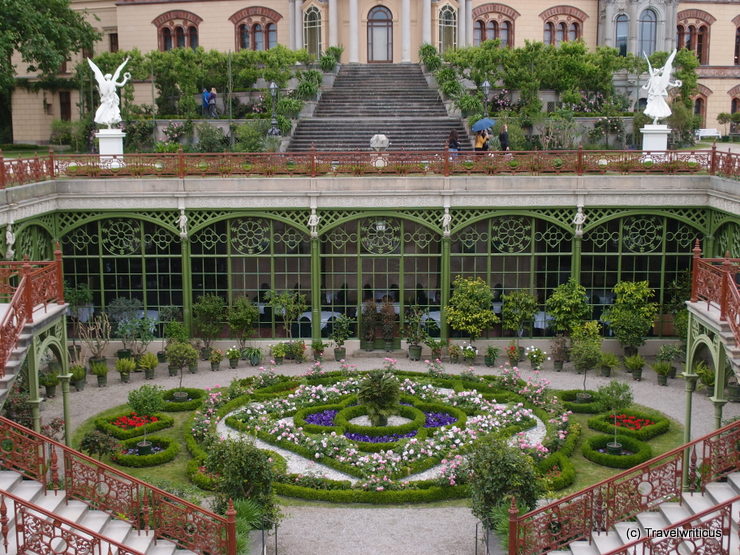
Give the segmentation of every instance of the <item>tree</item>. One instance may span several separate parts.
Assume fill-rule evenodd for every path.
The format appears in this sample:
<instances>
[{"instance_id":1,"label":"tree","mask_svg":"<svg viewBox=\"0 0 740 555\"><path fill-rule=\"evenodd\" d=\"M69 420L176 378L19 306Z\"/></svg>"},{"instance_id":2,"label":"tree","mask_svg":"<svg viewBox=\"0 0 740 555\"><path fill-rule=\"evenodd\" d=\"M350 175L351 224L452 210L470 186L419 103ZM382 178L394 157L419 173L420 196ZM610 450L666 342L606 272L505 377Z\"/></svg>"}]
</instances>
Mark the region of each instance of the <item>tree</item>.
<instances>
[{"instance_id":1,"label":"tree","mask_svg":"<svg viewBox=\"0 0 740 555\"><path fill-rule=\"evenodd\" d=\"M617 412L623 410L632 404L633 400L632 390L628 384L620 382L616 380L612 380L609 384L602 386L598 389L599 399L599 409L602 411L608 411L612 413L614 420L614 444L617 444Z\"/></svg>"},{"instance_id":2,"label":"tree","mask_svg":"<svg viewBox=\"0 0 740 555\"><path fill-rule=\"evenodd\" d=\"M570 335L574 327L582 322L589 314L589 307L585 288L572 278L565 283L558 285L547 299L545 303L545 307L548 314L553 318L552 325L553 329L559 334Z\"/></svg>"},{"instance_id":3,"label":"tree","mask_svg":"<svg viewBox=\"0 0 740 555\"><path fill-rule=\"evenodd\" d=\"M398 405L400 398L400 385L398 380L392 373L381 370L376 370L368 374L360 384L357 396L359 403L367 408L368 416L373 426L387 426L387 418L398 410Z\"/></svg>"},{"instance_id":4,"label":"tree","mask_svg":"<svg viewBox=\"0 0 740 555\"><path fill-rule=\"evenodd\" d=\"M100 34L85 19L82 13L71 9L68 0L3 0L0 11L0 94L8 94L13 87L16 69L11 60L12 55L17 51L26 67L23 71L38 72L45 76L55 75L69 55L84 48L92 48L95 41L100 39Z\"/></svg>"},{"instance_id":5,"label":"tree","mask_svg":"<svg viewBox=\"0 0 740 555\"><path fill-rule=\"evenodd\" d=\"M488 285L480 278L471 279L457 276L454 281L452 295L446 309L446 315L447 323L452 329L469 334L471 342L481 335L484 330L498 322L498 318L492 310L493 300L493 293Z\"/></svg>"},{"instance_id":6,"label":"tree","mask_svg":"<svg viewBox=\"0 0 740 555\"><path fill-rule=\"evenodd\" d=\"M519 332L523 330L525 325L532 322L537 309L537 299L532 293L526 290L517 290L502 296L502 324L503 328L514 333L515 341L518 347L519 336Z\"/></svg>"},{"instance_id":7,"label":"tree","mask_svg":"<svg viewBox=\"0 0 740 555\"><path fill-rule=\"evenodd\" d=\"M227 309L227 322L231 330L238 341L240 348L244 349L246 345L246 341L252 334L259 319L259 308L246 297L240 297L236 299L231 307Z\"/></svg>"},{"instance_id":8,"label":"tree","mask_svg":"<svg viewBox=\"0 0 740 555\"><path fill-rule=\"evenodd\" d=\"M266 295L266 300L270 305L274 315L278 315L282 317L287 338L292 338L292 323L308 308L305 295L296 291L291 292L287 291L280 293L274 290L269 290Z\"/></svg>"},{"instance_id":9,"label":"tree","mask_svg":"<svg viewBox=\"0 0 740 555\"><path fill-rule=\"evenodd\" d=\"M622 281L615 285L613 289L616 296L614 305L605 311L601 319L608 323L621 345L632 354L645 342L645 336L653 325L658 308L656 303L648 301L654 296L654 292L647 281L634 282Z\"/></svg>"},{"instance_id":10,"label":"tree","mask_svg":"<svg viewBox=\"0 0 740 555\"><path fill-rule=\"evenodd\" d=\"M225 301L219 295L207 294L199 297L193 306L193 320L198 334L203 340L205 349L209 349L211 343L220 333L222 329L225 309Z\"/></svg>"}]
</instances>

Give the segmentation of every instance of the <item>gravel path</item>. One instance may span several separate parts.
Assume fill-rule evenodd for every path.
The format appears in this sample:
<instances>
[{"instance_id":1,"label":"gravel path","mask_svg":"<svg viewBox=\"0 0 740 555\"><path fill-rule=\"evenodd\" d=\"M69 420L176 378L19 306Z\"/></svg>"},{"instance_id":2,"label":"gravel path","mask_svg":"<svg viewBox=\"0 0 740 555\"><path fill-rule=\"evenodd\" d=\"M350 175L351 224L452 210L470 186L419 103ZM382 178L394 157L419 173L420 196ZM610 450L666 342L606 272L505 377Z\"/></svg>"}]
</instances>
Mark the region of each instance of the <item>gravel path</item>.
<instances>
[{"instance_id":1,"label":"gravel path","mask_svg":"<svg viewBox=\"0 0 740 555\"><path fill-rule=\"evenodd\" d=\"M468 555L476 552L475 539L476 520L467 507L428 507L424 506L384 507L336 507L329 505L304 504L284 506L285 517L278 531L278 553L288 555L416 555ZM129 384L120 384L114 370L109 376L109 387L102 389L88 386L83 392L72 393L70 412L73 428L103 410L126 402L128 392L145 383L156 383L168 389L177 386L179 378L167 377L165 365L159 365L155 381L144 382L142 374L136 373ZM646 370L644 382L632 383L636 402L661 411L680 422L684 422L685 400L684 381L679 379L670 380L668 387L657 387L653 373ZM228 385L232 379L256 374L256 369L240 363L240 368L210 372L208 363L202 362L198 374L185 374L183 386L204 388ZM696 438L713 430L713 406L701 393L694 396L692 437ZM556 373L548 365L540 375L550 380L552 388L573 389L582 387L583 377L571 371ZM59 396L42 404L42 417L46 421L63 413ZM275 369L281 374L300 375L308 370L310 363L298 364L287 363ZM378 358L356 358L351 361L361 370L379 367L383 361ZM610 380L588 374L587 387L594 390ZM397 366L404 370L423 370L423 364L400 359ZM740 404L728 403L724 409L723 418L740 415ZM481 366L474 367L479 374L498 374L499 370ZM466 366L446 364L447 372L454 373L464 370ZM274 536L268 539L268 553L274 553ZM332 361L323 366L328 370L338 369L338 364ZM621 371L616 371L617 379L626 380L630 376ZM532 376L531 370L522 369L523 378Z\"/></svg>"}]
</instances>

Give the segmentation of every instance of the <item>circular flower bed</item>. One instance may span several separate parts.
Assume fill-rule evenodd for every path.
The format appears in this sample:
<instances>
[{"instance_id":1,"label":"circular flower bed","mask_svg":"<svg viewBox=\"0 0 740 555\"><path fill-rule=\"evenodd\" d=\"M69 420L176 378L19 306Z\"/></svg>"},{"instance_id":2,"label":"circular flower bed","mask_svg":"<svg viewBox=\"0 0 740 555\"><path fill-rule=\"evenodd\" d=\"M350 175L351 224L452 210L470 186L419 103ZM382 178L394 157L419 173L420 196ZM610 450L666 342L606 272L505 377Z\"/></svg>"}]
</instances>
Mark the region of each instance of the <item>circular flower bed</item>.
<instances>
[{"instance_id":1,"label":"circular flower bed","mask_svg":"<svg viewBox=\"0 0 740 555\"><path fill-rule=\"evenodd\" d=\"M151 454L139 455L138 452L137 444L144 441L142 437L134 438L122 442L122 450L112 455L112 460L120 465L130 467L146 467L155 466L166 463L174 459L177 455L179 451L179 444L174 440L162 437L152 436L145 439L152 444L152 450Z\"/></svg>"},{"instance_id":2,"label":"circular flower bed","mask_svg":"<svg viewBox=\"0 0 740 555\"><path fill-rule=\"evenodd\" d=\"M207 392L201 389L191 388L175 388L163 392L164 407L163 410L167 412L180 412L193 410L198 408L201 404L207 393ZM187 394L187 400L183 401L175 401L175 395L178 392L183 392Z\"/></svg>"},{"instance_id":3,"label":"circular flower bed","mask_svg":"<svg viewBox=\"0 0 740 555\"><path fill-rule=\"evenodd\" d=\"M162 414L157 414L150 416L137 415L134 411L125 413L106 418L100 418L95 421L96 428L118 439L124 440L171 427L174 423L174 419L168 415Z\"/></svg>"},{"instance_id":4,"label":"circular flower bed","mask_svg":"<svg viewBox=\"0 0 740 555\"><path fill-rule=\"evenodd\" d=\"M561 398L566 409L576 413L596 413L603 409L601 409L597 392L592 390L564 390L557 393L560 398ZM578 396L585 393L591 395L591 401L587 402L578 402Z\"/></svg>"},{"instance_id":5,"label":"circular flower bed","mask_svg":"<svg viewBox=\"0 0 740 555\"><path fill-rule=\"evenodd\" d=\"M667 418L651 413L650 414L632 410L626 410L616 414L616 429L617 433L625 436L633 437L640 440L645 441L669 431L670 422ZM606 433L614 433L615 429L615 414L603 414L589 419L588 424L590 428Z\"/></svg>"},{"instance_id":6,"label":"circular flower bed","mask_svg":"<svg viewBox=\"0 0 740 555\"><path fill-rule=\"evenodd\" d=\"M585 458L597 464L610 467L625 469L635 466L652 458L652 449L648 444L635 438L623 435L618 435L616 439L618 443L622 444L623 450L628 454L613 455L606 452L606 447L608 443L614 442L614 435L600 435L590 438L583 443L582 452Z\"/></svg>"}]
</instances>

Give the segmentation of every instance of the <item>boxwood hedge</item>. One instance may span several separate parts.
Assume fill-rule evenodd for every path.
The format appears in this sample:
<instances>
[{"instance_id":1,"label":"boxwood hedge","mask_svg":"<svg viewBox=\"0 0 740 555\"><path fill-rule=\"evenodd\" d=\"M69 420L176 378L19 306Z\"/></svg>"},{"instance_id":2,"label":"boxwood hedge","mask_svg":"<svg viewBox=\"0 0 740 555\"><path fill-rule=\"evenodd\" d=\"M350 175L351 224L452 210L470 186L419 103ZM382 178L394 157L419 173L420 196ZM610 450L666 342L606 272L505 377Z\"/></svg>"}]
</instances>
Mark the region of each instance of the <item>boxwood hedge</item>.
<instances>
[{"instance_id":1,"label":"boxwood hedge","mask_svg":"<svg viewBox=\"0 0 740 555\"><path fill-rule=\"evenodd\" d=\"M133 438L171 427L174 423L174 419L169 415L158 413L155 414L158 420L137 428L133 428L126 430L112 424L112 422L121 417L131 415L131 410L111 417L99 418L95 420L95 425L97 429L114 437L121 440L125 440Z\"/></svg>"},{"instance_id":2,"label":"boxwood hedge","mask_svg":"<svg viewBox=\"0 0 740 555\"><path fill-rule=\"evenodd\" d=\"M158 446L163 447L162 451L148 455L126 454L122 452L114 453L111 458L115 462L123 466L132 467L148 467L160 465L169 462L175 458L179 451L179 445L177 441L169 438L154 436L148 436L147 440ZM121 443L124 450L132 448L143 439L139 437L126 440Z\"/></svg>"},{"instance_id":3,"label":"boxwood hedge","mask_svg":"<svg viewBox=\"0 0 740 555\"><path fill-rule=\"evenodd\" d=\"M588 390L564 390L555 393L563 402L564 407L574 413L597 413L601 410L598 398L598 394L596 391ZM594 399L592 402L586 403L582 403L576 402L576 396L580 393L588 393L592 395Z\"/></svg>"},{"instance_id":4,"label":"boxwood hedge","mask_svg":"<svg viewBox=\"0 0 740 555\"><path fill-rule=\"evenodd\" d=\"M550 488L554 491L561 490L573 484L576 477L576 471L574 465L566 455L559 451L549 455L537 462L537 470L545 477L549 471L557 470L560 474L548 477Z\"/></svg>"},{"instance_id":5,"label":"boxwood hedge","mask_svg":"<svg viewBox=\"0 0 740 555\"><path fill-rule=\"evenodd\" d=\"M668 431L670 427L670 421L666 418L653 413L640 412L635 410L628 409L621 411L621 413L643 419L649 419L655 423L644 427L639 430L633 430L623 427L614 425L613 418L610 414L605 414L599 415L588 420L588 426L592 429L606 433L614 433L615 428L618 434L635 438L640 440L645 441L662 434Z\"/></svg>"},{"instance_id":6,"label":"boxwood hedge","mask_svg":"<svg viewBox=\"0 0 740 555\"><path fill-rule=\"evenodd\" d=\"M274 482L274 492L284 496L338 503L398 504L431 502L443 500L465 498L470 494L467 486L444 486L434 485L424 488L413 488L401 490L379 491L366 491L358 489L336 489L328 490L311 488L278 482Z\"/></svg>"},{"instance_id":7,"label":"boxwood hedge","mask_svg":"<svg viewBox=\"0 0 740 555\"><path fill-rule=\"evenodd\" d=\"M198 409L206 396L206 391L201 389L182 387L184 388L176 388L168 390L163 393L163 398L165 402L163 410L167 412L181 412ZM174 394L179 391L183 391L188 393L189 400L184 402L173 402Z\"/></svg>"},{"instance_id":8,"label":"boxwood hedge","mask_svg":"<svg viewBox=\"0 0 740 555\"><path fill-rule=\"evenodd\" d=\"M611 455L607 453L602 453L597 450L606 447L607 443L614 441L614 436L608 435L599 435L588 439L584 443L582 447L583 456L594 463L609 467L625 469L635 466L652 458L652 449L647 443L631 437L622 435L617 435L617 441L622 444L625 449L634 453L630 455Z\"/></svg>"}]
</instances>

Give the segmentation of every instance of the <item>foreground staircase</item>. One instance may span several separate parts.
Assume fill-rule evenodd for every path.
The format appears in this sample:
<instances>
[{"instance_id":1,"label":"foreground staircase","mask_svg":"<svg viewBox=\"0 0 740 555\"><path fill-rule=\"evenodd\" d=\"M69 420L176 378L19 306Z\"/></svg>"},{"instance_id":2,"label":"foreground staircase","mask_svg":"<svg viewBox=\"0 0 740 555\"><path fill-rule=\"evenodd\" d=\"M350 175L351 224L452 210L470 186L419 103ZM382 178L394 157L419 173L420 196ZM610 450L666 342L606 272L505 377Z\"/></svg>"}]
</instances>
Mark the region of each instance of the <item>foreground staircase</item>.
<instances>
[{"instance_id":1,"label":"foreground staircase","mask_svg":"<svg viewBox=\"0 0 740 555\"><path fill-rule=\"evenodd\" d=\"M415 64L374 64L370 65L342 65L332 88L323 92L312 117L300 119L287 151L307 151L313 148L320 151L370 150L369 141L374 134L385 134L390 140L389 151L444 151L447 137L452 129L458 130L462 150L471 150L467 134L461 119L449 117L437 91L429 87L419 66Z\"/></svg>"},{"instance_id":2,"label":"foreground staircase","mask_svg":"<svg viewBox=\"0 0 740 555\"><path fill-rule=\"evenodd\" d=\"M99 555L155 555L236 554L235 512L231 506L226 517L219 516L132 477L0 416L0 505L0 555L68 553Z\"/></svg>"}]
</instances>

